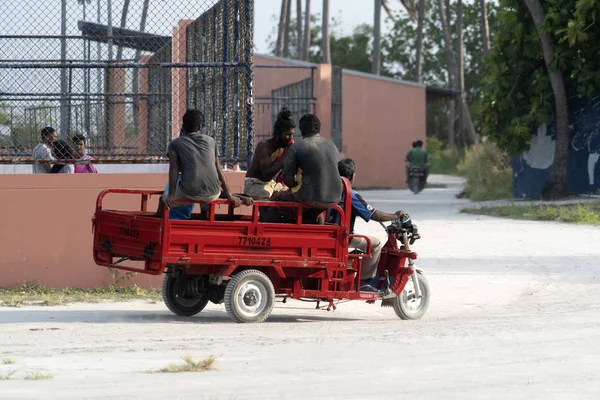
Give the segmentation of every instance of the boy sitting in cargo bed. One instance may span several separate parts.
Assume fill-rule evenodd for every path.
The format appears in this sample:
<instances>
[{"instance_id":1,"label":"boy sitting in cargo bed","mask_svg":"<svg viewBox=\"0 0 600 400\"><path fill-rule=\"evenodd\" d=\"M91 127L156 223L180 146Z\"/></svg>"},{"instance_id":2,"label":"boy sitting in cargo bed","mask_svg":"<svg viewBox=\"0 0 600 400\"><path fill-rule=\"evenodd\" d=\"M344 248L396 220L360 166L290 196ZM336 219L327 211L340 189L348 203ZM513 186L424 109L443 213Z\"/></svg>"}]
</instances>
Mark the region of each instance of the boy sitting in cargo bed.
<instances>
[{"instance_id":1,"label":"boy sitting in cargo bed","mask_svg":"<svg viewBox=\"0 0 600 400\"><path fill-rule=\"evenodd\" d=\"M232 194L227 183L219 162L215 140L211 137L201 133L202 115L198 109L187 110L183 117L182 135L171 141L168 148L169 166L169 180L168 191L160 198L157 216L162 217L165 206L169 208L187 207L190 203L177 202L176 199L188 199L205 203L211 202L220 198L226 198L236 208L240 206L242 201L238 196ZM251 199L243 199L247 205L252 203Z\"/></svg>"}]
</instances>

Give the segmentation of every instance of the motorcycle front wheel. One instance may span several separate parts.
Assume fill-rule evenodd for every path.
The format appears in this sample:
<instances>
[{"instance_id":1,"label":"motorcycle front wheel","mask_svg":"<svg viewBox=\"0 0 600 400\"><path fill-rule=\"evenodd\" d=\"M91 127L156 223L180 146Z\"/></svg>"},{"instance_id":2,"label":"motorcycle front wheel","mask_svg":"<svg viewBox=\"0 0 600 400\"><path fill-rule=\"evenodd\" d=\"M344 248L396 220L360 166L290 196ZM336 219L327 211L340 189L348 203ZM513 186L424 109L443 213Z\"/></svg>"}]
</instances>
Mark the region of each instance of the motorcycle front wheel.
<instances>
[{"instance_id":1,"label":"motorcycle front wheel","mask_svg":"<svg viewBox=\"0 0 600 400\"><path fill-rule=\"evenodd\" d=\"M418 283L422 297L418 300L416 297L414 285L412 277L410 277L403 291L394 299L393 308L398 317L404 320L414 320L419 319L427 312L431 298L431 293L430 286L426 277L419 271L417 271L418 277Z\"/></svg>"}]
</instances>

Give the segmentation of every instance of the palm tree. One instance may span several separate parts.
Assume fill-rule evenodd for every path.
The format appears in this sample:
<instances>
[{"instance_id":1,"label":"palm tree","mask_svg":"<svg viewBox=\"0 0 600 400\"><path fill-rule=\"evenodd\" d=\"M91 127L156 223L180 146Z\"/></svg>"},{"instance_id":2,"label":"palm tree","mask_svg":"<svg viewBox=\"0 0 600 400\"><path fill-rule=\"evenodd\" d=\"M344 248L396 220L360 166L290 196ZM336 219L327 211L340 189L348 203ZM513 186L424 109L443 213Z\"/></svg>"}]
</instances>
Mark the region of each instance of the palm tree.
<instances>
[{"instance_id":1,"label":"palm tree","mask_svg":"<svg viewBox=\"0 0 600 400\"><path fill-rule=\"evenodd\" d=\"M484 55L488 55L490 50L490 39L488 21L487 11L486 0L480 0L481 17L480 21L482 34L483 38L483 51Z\"/></svg>"},{"instance_id":2,"label":"palm tree","mask_svg":"<svg viewBox=\"0 0 600 400\"><path fill-rule=\"evenodd\" d=\"M308 62L310 52L311 32L310 26L311 8L311 0L306 0L305 12L304 33L304 37L302 49L303 51L302 59Z\"/></svg>"},{"instance_id":3,"label":"palm tree","mask_svg":"<svg viewBox=\"0 0 600 400\"><path fill-rule=\"evenodd\" d=\"M278 33L275 52L276 56L283 57L284 49L284 40L286 30L287 18L289 2L291 0L282 0L281 6L281 10L278 29Z\"/></svg>"},{"instance_id":4,"label":"palm tree","mask_svg":"<svg viewBox=\"0 0 600 400\"><path fill-rule=\"evenodd\" d=\"M422 80L422 54L423 46L424 30L425 4L425 0L419 0L418 11L417 41L416 44L416 58L415 77L415 81L420 84Z\"/></svg>"},{"instance_id":5,"label":"palm tree","mask_svg":"<svg viewBox=\"0 0 600 400\"><path fill-rule=\"evenodd\" d=\"M329 0L323 0L323 8L322 31L322 41L321 45L322 59L322 63L327 64L331 63L330 43L329 24L329 17L330 7Z\"/></svg>"},{"instance_id":6,"label":"palm tree","mask_svg":"<svg viewBox=\"0 0 600 400\"><path fill-rule=\"evenodd\" d=\"M456 52L457 56L456 75L456 89L460 91L461 93L464 92L464 50L463 27L463 9L462 0L457 0L456 21L456 27L457 47ZM465 114L463 109L461 106L461 100L459 100L458 115L458 140L461 140L464 130L464 120Z\"/></svg>"},{"instance_id":7,"label":"palm tree","mask_svg":"<svg viewBox=\"0 0 600 400\"><path fill-rule=\"evenodd\" d=\"M291 16L292 0L287 0L286 14L284 34L283 57L289 57L290 42L290 38Z\"/></svg>"},{"instance_id":8,"label":"palm tree","mask_svg":"<svg viewBox=\"0 0 600 400\"><path fill-rule=\"evenodd\" d=\"M450 35L450 30L447 16L449 15L445 11L444 4L444 0L438 0L439 16L442 26L443 41L447 64L448 84L452 90L455 86L455 77L456 71L454 63L454 56L452 48L452 43ZM456 147L454 126L455 118L455 103L452 99L449 104L449 109L448 142L448 146L452 149Z\"/></svg>"},{"instance_id":9,"label":"palm tree","mask_svg":"<svg viewBox=\"0 0 600 400\"><path fill-rule=\"evenodd\" d=\"M378 75L380 74L381 60L381 9L383 8L390 19L394 19L394 18L390 8L390 4L389 0L375 0L374 5L374 37L372 61L372 73ZM416 0L400 0L400 1L413 20L416 18L415 5Z\"/></svg>"},{"instance_id":10,"label":"palm tree","mask_svg":"<svg viewBox=\"0 0 600 400\"><path fill-rule=\"evenodd\" d=\"M303 42L302 25L303 27L302 10L302 0L296 0L296 32L297 36L296 45L296 58L301 60L303 53L302 48Z\"/></svg>"},{"instance_id":11,"label":"palm tree","mask_svg":"<svg viewBox=\"0 0 600 400\"><path fill-rule=\"evenodd\" d=\"M381 56L381 16L382 0L375 0L374 11L374 40L373 44L372 67L372 74L378 75L380 74Z\"/></svg>"}]
</instances>

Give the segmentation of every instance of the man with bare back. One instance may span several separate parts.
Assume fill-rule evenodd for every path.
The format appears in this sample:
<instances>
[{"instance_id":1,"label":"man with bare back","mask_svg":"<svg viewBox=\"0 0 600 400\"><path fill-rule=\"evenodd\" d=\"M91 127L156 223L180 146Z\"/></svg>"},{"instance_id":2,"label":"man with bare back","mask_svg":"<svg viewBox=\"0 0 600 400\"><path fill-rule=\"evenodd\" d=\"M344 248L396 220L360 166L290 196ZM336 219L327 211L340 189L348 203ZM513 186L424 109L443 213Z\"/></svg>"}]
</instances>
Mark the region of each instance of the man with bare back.
<instances>
[{"instance_id":1,"label":"man with bare back","mask_svg":"<svg viewBox=\"0 0 600 400\"><path fill-rule=\"evenodd\" d=\"M292 118L292 113L288 108L283 108L277 116L277 120L274 126L273 137L262 141L258 144L250 167L246 175L244 186L244 194L255 200L268 200L275 194L285 189L282 184L276 182L275 177L283 169L284 155L287 148L293 141L294 130L296 125Z\"/></svg>"}]
</instances>

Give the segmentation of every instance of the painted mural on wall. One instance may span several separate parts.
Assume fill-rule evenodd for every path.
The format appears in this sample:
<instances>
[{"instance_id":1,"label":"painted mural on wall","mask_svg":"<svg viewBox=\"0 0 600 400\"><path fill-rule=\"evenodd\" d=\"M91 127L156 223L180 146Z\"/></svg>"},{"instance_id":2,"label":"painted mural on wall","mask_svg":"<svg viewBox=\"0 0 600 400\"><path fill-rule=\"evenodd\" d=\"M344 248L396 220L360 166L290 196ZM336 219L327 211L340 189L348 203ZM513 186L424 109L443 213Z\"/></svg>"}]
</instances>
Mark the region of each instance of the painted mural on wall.
<instances>
[{"instance_id":1,"label":"painted mural on wall","mask_svg":"<svg viewBox=\"0 0 600 400\"><path fill-rule=\"evenodd\" d=\"M600 95L590 99L585 99L578 96L569 99L570 110L570 122L571 134L568 161L568 183L571 190L581 194L596 193L600 192ZM533 132L529 150L520 155L510 157L513 171L513 197L518 198L538 198L549 175L554 159L556 128L555 120L551 117L548 124L539 127Z\"/></svg>"}]
</instances>

